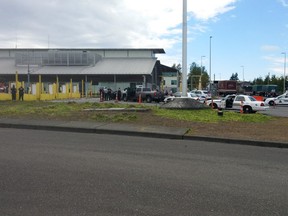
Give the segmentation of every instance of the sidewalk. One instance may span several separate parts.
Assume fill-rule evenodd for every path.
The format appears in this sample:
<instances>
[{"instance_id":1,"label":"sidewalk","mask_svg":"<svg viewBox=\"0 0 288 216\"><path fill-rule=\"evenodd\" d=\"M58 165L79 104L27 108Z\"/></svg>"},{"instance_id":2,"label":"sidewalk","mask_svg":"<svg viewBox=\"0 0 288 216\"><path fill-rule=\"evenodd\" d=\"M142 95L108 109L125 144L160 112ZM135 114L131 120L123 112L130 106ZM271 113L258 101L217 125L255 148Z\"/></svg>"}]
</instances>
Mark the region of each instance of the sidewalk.
<instances>
[{"instance_id":1,"label":"sidewalk","mask_svg":"<svg viewBox=\"0 0 288 216\"><path fill-rule=\"evenodd\" d=\"M288 148L288 143L274 142L265 141L247 140L231 139L211 137L191 136L186 135L189 129L187 128L181 128L153 126L134 125L130 124L116 123L86 122L80 121L65 121L43 120L29 120L5 118L0 118L0 128L10 128L25 129L44 130L57 131L74 132L85 133L106 134L147 137L156 138L187 140L217 142L232 144L250 145L255 146L269 147L284 148Z\"/></svg>"}]
</instances>

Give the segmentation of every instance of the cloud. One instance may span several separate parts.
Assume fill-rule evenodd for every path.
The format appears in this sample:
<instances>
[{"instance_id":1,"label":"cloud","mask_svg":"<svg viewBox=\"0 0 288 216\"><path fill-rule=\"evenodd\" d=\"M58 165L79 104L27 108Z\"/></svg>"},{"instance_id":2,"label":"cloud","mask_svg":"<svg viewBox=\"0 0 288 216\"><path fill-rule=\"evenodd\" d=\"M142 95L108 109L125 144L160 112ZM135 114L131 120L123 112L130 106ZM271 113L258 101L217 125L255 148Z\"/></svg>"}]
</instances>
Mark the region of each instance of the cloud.
<instances>
[{"instance_id":1,"label":"cloud","mask_svg":"<svg viewBox=\"0 0 288 216\"><path fill-rule=\"evenodd\" d=\"M278 0L284 7L288 7L288 2L285 0Z\"/></svg>"},{"instance_id":2,"label":"cloud","mask_svg":"<svg viewBox=\"0 0 288 216\"><path fill-rule=\"evenodd\" d=\"M279 51L280 49L280 47L273 45L263 45L262 47L261 45L261 50L264 51Z\"/></svg>"},{"instance_id":3,"label":"cloud","mask_svg":"<svg viewBox=\"0 0 288 216\"><path fill-rule=\"evenodd\" d=\"M71 47L75 48L84 47L102 48L137 47L141 48L154 47L160 47L166 49L172 48L177 44L181 43L182 1L178 0L104 0L51 0L47 1L21 0L2 0L0 11L0 26L1 30L0 37L0 41L3 47L12 47L27 48L32 48L47 47L49 43L50 48L57 47ZM193 34L203 33L208 30L206 22L214 19L218 16L234 9L233 5L238 0L188 0L188 9L189 19L193 20L193 26L189 29L193 29Z\"/></svg>"},{"instance_id":4,"label":"cloud","mask_svg":"<svg viewBox=\"0 0 288 216\"><path fill-rule=\"evenodd\" d=\"M198 19L207 20L215 17L228 12L236 8L235 7L233 4L237 2L237 0L213 0L215 1L207 0L203 0L199 1L195 0L193 2L192 0L189 8L194 14L197 20Z\"/></svg>"},{"instance_id":5,"label":"cloud","mask_svg":"<svg viewBox=\"0 0 288 216\"><path fill-rule=\"evenodd\" d=\"M280 52L279 56L273 55L271 55L263 56L263 59L267 61L268 62L269 62L270 67L269 65L268 70L277 74L280 76L283 76L284 66L284 58L282 54L282 57Z\"/></svg>"}]
</instances>

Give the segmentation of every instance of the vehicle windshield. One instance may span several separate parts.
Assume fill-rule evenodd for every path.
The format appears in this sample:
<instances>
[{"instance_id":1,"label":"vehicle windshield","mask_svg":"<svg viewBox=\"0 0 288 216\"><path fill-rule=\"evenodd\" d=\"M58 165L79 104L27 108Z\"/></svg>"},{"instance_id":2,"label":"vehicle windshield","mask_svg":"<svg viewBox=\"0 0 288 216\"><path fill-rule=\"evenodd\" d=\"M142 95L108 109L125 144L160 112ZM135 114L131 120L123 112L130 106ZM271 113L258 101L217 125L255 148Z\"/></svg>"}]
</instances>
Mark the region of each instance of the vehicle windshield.
<instances>
[{"instance_id":1,"label":"vehicle windshield","mask_svg":"<svg viewBox=\"0 0 288 216\"><path fill-rule=\"evenodd\" d=\"M257 101L254 97L250 96L249 97L250 101Z\"/></svg>"}]
</instances>

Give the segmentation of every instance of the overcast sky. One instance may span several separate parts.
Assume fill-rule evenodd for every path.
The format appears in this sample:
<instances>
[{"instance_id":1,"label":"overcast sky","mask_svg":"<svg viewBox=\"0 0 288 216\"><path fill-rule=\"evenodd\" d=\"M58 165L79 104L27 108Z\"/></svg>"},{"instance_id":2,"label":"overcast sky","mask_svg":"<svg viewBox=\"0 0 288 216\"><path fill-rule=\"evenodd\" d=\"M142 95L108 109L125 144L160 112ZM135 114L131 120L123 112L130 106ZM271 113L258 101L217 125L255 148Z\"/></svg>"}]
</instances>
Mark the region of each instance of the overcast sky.
<instances>
[{"instance_id":1,"label":"overcast sky","mask_svg":"<svg viewBox=\"0 0 288 216\"><path fill-rule=\"evenodd\" d=\"M157 56L162 63L170 66L174 63L181 63L182 23L182 0L48 0L0 0L0 48L126 48L164 48L166 54ZM212 53L211 70L216 79L229 79L233 73L238 73L240 79L252 80L258 76L275 75L279 76L283 75L283 63L284 55L280 54L287 51L288 33L288 1L284 0L188 0L188 68L193 61L200 65L202 55L202 63L209 72L210 39L211 35Z\"/></svg>"}]
</instances>

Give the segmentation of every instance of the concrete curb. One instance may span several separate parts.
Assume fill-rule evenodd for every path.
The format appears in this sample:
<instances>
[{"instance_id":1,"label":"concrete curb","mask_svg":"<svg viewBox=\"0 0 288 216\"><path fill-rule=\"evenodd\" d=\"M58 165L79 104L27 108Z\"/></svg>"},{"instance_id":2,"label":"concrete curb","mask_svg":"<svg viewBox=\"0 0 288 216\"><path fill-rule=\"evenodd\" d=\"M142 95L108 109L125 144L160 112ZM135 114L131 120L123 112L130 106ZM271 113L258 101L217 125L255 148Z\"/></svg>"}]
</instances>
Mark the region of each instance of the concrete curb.
<instances>
[{"instance_id":1,"label":"concrete curb","mask_svg":"<svg viewBox=\"0 0 288 216\"><path fill-rule=\"evenodd\" d=\"M223 138L215 137L210 137L192 136L184 136L183 139L186 140L202 141L213 142L218 142L230 144L242 145L246 145L264 147L285 148L288 148L288 143L279 142L269 141L252 140L238 139Z\"/></svg>"},{"instance_id":2,"label":"concrete curb","mask_svg":"<svg viewBox=\"0 0 288 216\"><path fill-rule=\"evenodd\" d=\"M0 128L7 128L24 129L41 130L56 131L69 132L86 133L105 134L120 135L131 136L148 137L152 138L173 139L183 139L183 135L187 132L188 129L183 129L183 131L179 133L173 133L159 132L155 131L153 132L150 130L122 130L118 128L113 127L109 129L110 124L104 124L96 128L68 126L60 125L43 125L25 124L17 123L19 124L11 123L0 123Z\"/></svg>"},{"instance_id":3,"label":"concrete curb","mask_svg":"<svg viewBox=\"0 0 288 216\"><path fill-rule=\"evenodd\" d=\"M201 141L231 144L246 145L264 147L284 148L288 148L288 143L268 141L252 140L244 140L213 137L194 136L190 136L186 135L189 129L183 128L176 128L145 126L138 126L113 123L102 123L63 121L43 121L31 120L26 123L22 123L17 120L5 119L4 121L3 118L0 122L0 128L30 129L37 130L44 130L55 131L70 132L85 133L106 134L132 136L147 137L154 138L171 139Z\"/></svg>"}]
</instances>

